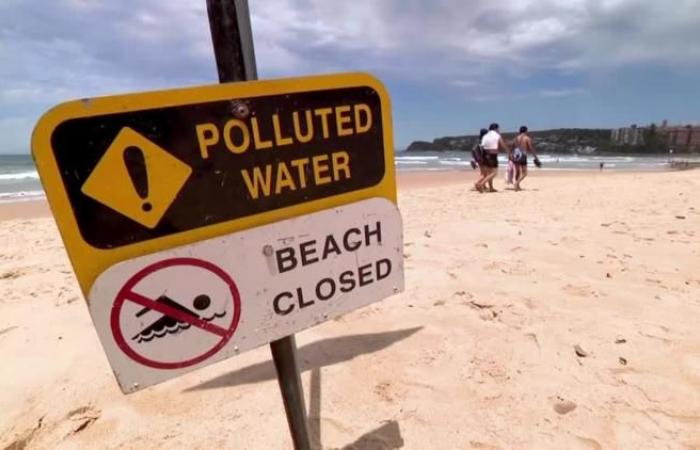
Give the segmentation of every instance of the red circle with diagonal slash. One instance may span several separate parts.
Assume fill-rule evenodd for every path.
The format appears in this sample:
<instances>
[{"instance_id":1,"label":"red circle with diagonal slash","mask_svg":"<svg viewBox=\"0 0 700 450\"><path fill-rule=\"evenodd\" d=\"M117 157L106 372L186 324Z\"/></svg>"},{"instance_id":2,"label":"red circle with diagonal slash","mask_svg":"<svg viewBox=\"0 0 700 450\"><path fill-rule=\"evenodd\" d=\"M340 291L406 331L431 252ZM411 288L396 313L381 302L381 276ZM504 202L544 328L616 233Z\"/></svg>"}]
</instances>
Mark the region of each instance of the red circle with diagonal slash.
<instances>
[{"instance_id":1,"label":"red circle with diagonal slash","mask_svg":"<svg viewBox=\"0 0 700 450\"><path fill-rule=\"evenodd\" d=\"M175 369L187 367L200 363L213 355L223 348L233 335L240 319L240 296L236 285L232 278L221 268L207 261L195 258L172 258L155 263L144 268L129 279L117 294L111 312L111 326L113 335L119 348L133 360L147 366L159 369ZM206 270L214 274L224 282L229 288L233 304L233 320L227 329L214 324L200 320L171 307L159 303L133 291L134 286L154 272L173 266L191 266ZM153 360L145 357L134 350L127 342L123 334L120 324L121 309L126 301L131 301L187 323L202 330L218 335L221 339L210 349L202 354L187 360L175 362L165 362Z\"/></svg>"}]
</instances>

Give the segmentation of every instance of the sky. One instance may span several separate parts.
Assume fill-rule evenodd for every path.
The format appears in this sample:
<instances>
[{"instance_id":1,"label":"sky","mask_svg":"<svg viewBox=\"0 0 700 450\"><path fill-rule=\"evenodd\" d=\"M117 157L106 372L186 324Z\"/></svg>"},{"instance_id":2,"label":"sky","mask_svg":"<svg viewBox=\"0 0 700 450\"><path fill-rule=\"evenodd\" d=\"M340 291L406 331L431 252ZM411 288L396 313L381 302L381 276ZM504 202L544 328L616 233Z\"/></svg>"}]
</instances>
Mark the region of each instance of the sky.
<instances>
[{"instance_id":1,"label":"sky","mask_svg":"<svg viewBox=\"0 0 700 450\"><path fill-rule=\"evenodd\" d=\"M377 76L387 87L392 99L396 148L403 148L414 140L431 140L439 136L472 134L495 120L507 131L524 124L533 129L565 127L616 127L655 122L700 123L700 0L478 0L249 0L259 78L273 78L362 70ZM0 0L0 153L28 153L31 130L41 114L54 105L75 98L217 83L205 0Z\"/></svg>"}]
</instances>

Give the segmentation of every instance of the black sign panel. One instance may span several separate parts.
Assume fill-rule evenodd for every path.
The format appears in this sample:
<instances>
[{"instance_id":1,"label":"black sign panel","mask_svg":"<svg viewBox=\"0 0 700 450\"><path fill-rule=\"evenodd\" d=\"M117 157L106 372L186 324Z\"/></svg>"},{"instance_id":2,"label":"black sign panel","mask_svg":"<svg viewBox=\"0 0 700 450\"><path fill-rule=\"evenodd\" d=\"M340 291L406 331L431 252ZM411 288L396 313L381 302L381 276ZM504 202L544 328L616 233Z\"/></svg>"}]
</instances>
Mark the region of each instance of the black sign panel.
<instances>
[{"instance_id":1,"label":"black sign panel","mask_svg":"<svg viewBox=\"0 0 700 450\"><path fill-rule=\"evenodd\" d=\"M52 147L81 235L92 246L105 249L126 245L374 186L381 182L386 171L380 95L371 87L353 87L328 90L233 99L67 120L56 127L51 137ZM124 128L132 130L178 160L189 175L168 181L167 173L154 179L148 150L136 144L118 150L126 168L127 177L115 171L113 180L101 179L101 187L112 182L115 188L131 182L135 193L144 198L143 210L148 211L152 206L147 200L149 183L172 188L172 195L153 224L148 224L86 193L86 183Z\"/></svg>"}]
</instances>

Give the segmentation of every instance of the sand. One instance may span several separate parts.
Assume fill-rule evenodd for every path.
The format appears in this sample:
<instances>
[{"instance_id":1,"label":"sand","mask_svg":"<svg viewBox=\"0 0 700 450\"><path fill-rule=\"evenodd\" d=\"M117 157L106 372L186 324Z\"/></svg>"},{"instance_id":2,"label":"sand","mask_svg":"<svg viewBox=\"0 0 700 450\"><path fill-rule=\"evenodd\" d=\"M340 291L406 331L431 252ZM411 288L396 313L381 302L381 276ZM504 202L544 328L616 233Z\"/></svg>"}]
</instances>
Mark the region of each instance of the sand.
<instances>
[{"instance_id":1,"label":"sand","mask_svg":"<svg viewBox=\"0 0 700 450\"><path fill-rule=\"evenodd\" d=\"M479 194L469 190L473 172L400 177L400 207L404 218L407 291L297 335L312 435L325 448L387 449L518 448L700 448L700 171L668 173L603 173L533 176L524 182L525 191ZM263 347L127 397L120 393L90 320L52 218L31 216L5 204L0 234L0 448L182 448L283 449L292 448L268 348Z\"/></svg>"}]
</instances>

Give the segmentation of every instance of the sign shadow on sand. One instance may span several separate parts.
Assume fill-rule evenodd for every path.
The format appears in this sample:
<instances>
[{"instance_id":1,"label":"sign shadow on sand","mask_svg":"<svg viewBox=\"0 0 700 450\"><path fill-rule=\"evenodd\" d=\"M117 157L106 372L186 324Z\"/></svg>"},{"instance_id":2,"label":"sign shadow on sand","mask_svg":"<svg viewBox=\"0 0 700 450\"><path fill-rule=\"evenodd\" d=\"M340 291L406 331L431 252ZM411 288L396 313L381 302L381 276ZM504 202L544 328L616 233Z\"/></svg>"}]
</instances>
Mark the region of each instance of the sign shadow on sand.
<instances>
[{"instance_id":1,"label":"sign shadow on sand","mask_svg":"<svg viewBox=\"0 0 700 450\"><path fill-rule=\"evenodd\" d=\"M300 370L305 371L318 367L328 366L351 360L360 355L375 353L409 337L423 328L415 327L406 329L387 332L352 335L325 339L305 345L298 350L298 357L300 361ZM276 379L276 373L272 361L265 361L222 375L189 388L184 392L222 388L262 382Z\"/></svg>"},{"instance_id":2,"label":"sign shadow on sand","mask_svg":"<svg viewBox=\"0 0 700 450\"><path fill-rule=\"evenodd\" d=\"M404 441L401 435L398 422L394 420L385 420L382 425L361 436L353 442L342 447L340 450L392 450L404 447ZM325 448L322 443L321 432L321 367L315 367L311 369L308 423L311 443L314 449L321 449Z\"/></svg>"}]
</instances>

